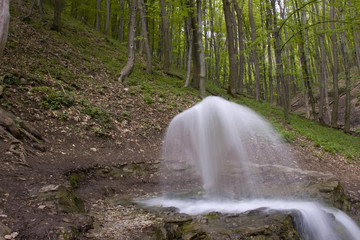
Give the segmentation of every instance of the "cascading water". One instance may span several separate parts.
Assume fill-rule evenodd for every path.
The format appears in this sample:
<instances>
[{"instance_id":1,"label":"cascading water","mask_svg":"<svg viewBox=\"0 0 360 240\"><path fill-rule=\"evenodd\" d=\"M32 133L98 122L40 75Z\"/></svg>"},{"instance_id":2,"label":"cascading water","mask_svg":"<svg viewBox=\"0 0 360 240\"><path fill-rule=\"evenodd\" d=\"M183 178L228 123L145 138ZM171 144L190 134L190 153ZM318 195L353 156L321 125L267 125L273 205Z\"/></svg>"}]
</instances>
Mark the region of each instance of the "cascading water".
<instances>
[{"instance_id":1,"label":"cascading water","mask_svg":"<svg viewBox=\"0 0 360 240\"><path fill-rule=\"evenodd\" d=\"M147 200L141 202L148 205L161 205L165 207L176 207L181 212L193 215L214 211L236 213L261 208L280 210L293 210L298 212L302 223L299 231L305 232L303 239L360 239L360 229L346 214L336 209L324 207L318 203L307 201L294 201L293 190L287 188L285 182L295 182L293 173L285 170L291 167L297 167L291 156L289 149L268 123L251 109L225 100L219 97L207 97L200 103L178 115L171 121L166 134L163 147L163 158L161 171L162 177L161 183L167 196ZM341 233L335 231L341 226Z\"/></svg>"}]
</instances>

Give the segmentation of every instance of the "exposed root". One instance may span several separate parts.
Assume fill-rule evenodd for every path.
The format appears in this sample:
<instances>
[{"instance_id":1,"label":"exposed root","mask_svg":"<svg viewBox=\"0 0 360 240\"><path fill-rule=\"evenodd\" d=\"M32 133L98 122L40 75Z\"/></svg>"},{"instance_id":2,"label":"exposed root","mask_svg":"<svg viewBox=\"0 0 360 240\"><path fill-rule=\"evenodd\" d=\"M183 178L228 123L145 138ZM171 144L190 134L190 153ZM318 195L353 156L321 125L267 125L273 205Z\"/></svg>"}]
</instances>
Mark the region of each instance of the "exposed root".
<instances>
[{"instance_id":1,"label":"exposed root","mask_svg":"<svg viewBox=\"0 0 360 240\"><path fill-rule=\"evenodd\" d=\"M29 140L30 147L37 146L36 149L40 149L44 150L45 148L40 144L41 140L47 141L41 134L39 131L35 129L32 125L27 122L15 117L14 115L0 108L0 137L9 141L10 141L10 146L9 151L19 158L20 161L19 164L30 167L26 160L26 154L28 151L32 153L31 149L25 149L23 140Z\"/></svg>"}]
</instances>

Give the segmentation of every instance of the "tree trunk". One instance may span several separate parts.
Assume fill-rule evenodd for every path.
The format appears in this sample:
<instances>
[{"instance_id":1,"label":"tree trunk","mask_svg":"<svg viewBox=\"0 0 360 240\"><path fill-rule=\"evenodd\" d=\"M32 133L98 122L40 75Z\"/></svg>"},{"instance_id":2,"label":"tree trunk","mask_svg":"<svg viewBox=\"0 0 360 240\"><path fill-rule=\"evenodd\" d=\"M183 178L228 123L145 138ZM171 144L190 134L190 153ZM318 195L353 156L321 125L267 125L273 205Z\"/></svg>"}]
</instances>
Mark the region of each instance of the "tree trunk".
<instances>
[{"instance_id":1,"label":"tree trunk","mask_svg":"<svg viewBox=\"0 0 360 240\"><path fill-rule=\"evenodd\" d=\"M162 35L161 33L162 39L162 51L164 56L163 60L164 62L163 66L163 70L166 72L169 72L170 70L170 47L169 28L169 23L167 14L166 9L166 1L164 0L160 0L160 7L161 23Z\"/></svg>"},{"instance_id":2,"label":"tree trunk","mask_svg":"<svg viewBox=\"0 0 360 240\"><path fill-rule=\"evenodd\" d=\"M353 31L355 47L356 61L359 74L360 72L360 42L359 44L360 40L360 34L359 27L357 26L353 26Z\"/></svg>"},{"instance_id":3,"label":"tree trunk","mask_svg":"<svg viewBox=\"0 0 360 240\"><path fill-rule=\"evenodd\" d=\"M196 11L195 15L195 5L193 0L189 0L190 11L191 21L191 25L193 37L193 49L192 53L193 63L193 83L192 85L196 88L200 90L200 97L204 98L206 94L205 91L205 81L206 75L205 60L203 47L202 40L201 15L201 0L197 0Z\"/></svg>"},{"instance_id":4,"label":"tree trunk","mask_svg":"<svg viewBox=\"0 0 360 240\"><path fill-rule=\"evenodd\" d=\"M63 0L55 0L54 9L54 17L53 22L52 29L59 32L61 31L61 16L63 5Z\"/></svg>"},{"instance_id":5,"label":"tree trunk","mask_svg":"<svg viewBox=\"0 0 360 240\"><path fill-rule=\"evenodd\" d=\"M101 1L103 0L96 0L96 18L95 25L95 29L98 30L100 29L100 17L101 5Z\"/></svg>"},{"instance_id":6,"label":"tree trunk","mask_svg":"<svg viewBox=\"0 0 360 240\"><path fill-rule=\"evenodd\" d=\"M193 40L191 26L191 17L186 20L185 22L186 26L187 38L187 47L188 51L187 60L187 75L184 87L188 87L190 83L191 71L191 58L193 49Z\"/></svg>"},{"instance_id":7,"label":"tree trunk","mask_svg":"<svg viewBox=\"0 0 360 240\"><path fill-rule=\"evenodd\" d=\"M128 47L128 59L127 63L123 69L122 69L119 77L119 81L122 82L130 75L133 69L135 60L135 56L134 41L136 29L136 22L137 2L139 0L133 0L132 2L130 16L129 26Z\"/></svg>"},{"instance_id":8,"label":"tree trunk","mask_svg":"<svg viewBox=\"0 0 360 240\"><path fill-rule=\"evenodd\" d=\"M119 41L122 42L124 41L124 9L122 8L120 8L119 19ZM120 6L121 4L125 5L125 1L124 0L120 0Z\"/></svg>"},{"instance_id":9,"label":"tree trunk","mask_svg":"<svg viewBox=\"0 0 360 240\"><path fill-rule=\"evenodd\" d=\"M111 12L111 4L110 0L106 0L106 17L105 30L105 34L108 35L109 33L110 18Z\"/></svg>"},{"instance_id":10,"label":"tree trunk","mask_svg":"<svg viewBox=\"0 0 360 240\"><path fill-rule=\"evenodd\" d=\"M284 116L285 120L289 123L289 106L287 102L286 101L286 88L284 76L283 71L283 65L281 55L281 51L280 47L281 43L281 35L277 26L277 20L276 13L275 0L271 0L272 7L273 13L274 34L275 42L275 51L276 69L278 81L279 82L281 83L282 94L281 95L283 100Z\"/></svg>"},{"instance_id":11,"label":"tree trunk","mask_svg":"<svg viewBox=\"0 0 360 240\"><path fill-rule=\"evenodd\" d=\"M258 45L254 44L252 51L254 66L255 70L254 74L255 80L255 88L256 100L259 101L260 99L260 78L259 74L260 74L258 58L257 51L257 46ZM256 30L255 23L253 15L253 0L249 0L248 4L249 10L249 18L251 30L251 35L252 43L254 43L256 42Z\"/></svg>"},{"instance_id":12,"label":"tree trunk","mask_svg":"<svg viewBox=\"0 0 360 240\"><path fill-rule=\"evenodd\" d=\"M330 7L330 21L332 33L331 39L332 43L333 61L333 66L332 70L333 76L333 89L334 93L333 102L332 112L331 125L332 127L336 127L338 126L337 121L338 123L338 111L339 99L338 78L338 53L337 48L338 48L336 32L335 31L335 22L334 24L335 18L335 5L334 7L335 0L332 0L332 3Z\"/></svg>"},{"instance_id":13,"label":"tree trunk","mask_svg":"<svg viewBox=\"0 0 360 240\"><path fill-rule=\"evenodd\" d=\"M268 34L267 42L268 60L268 66L269 84L269 97L270 103L273 103L273 76L272 71L273 73L272 59L271 40L271 33L273 29L272 26L272 22L271 17L272 15L270 5L269 7L267 3L266 12L266 27Z\"/></svg>"},{"instance_id":14,"label":"tree trunk","mask_svg":"<svg viewBox=\"0 0 360 240\"><path fill-rule=\"evenodd\" d=\"M143 1L144 0L138 0L139 11L140 13L142 31L142 35L144 39L144 44L146 55L147 64L146 71L149 75L152 71L152 56L150 48L149 38L147 26L147 21L145 10L145 5Z\"/></svg>"},{"instance_id":15,"label":"tree trunk","mask_svg":"<svg viewBox=\"0 0 360 240\"><path fill-rule=\"evenodd\" d=\"M199 76L199 83L200 97L203 98L206 96L205 86L206 74L205 57L202 39L202 28L201 21L202 23L201 8L201 0L197 0L197 13L198 17L197 18L198 20L197 25L198 25L196 33L197 33L196 39L197 51L199 55L199 71L200 69Z\"/></svg>"},{"instance_id":16,"label":"tree trunk","mask_svg":"<svg viewBox=\"0 0 360 240\"><path fill-rule=\"evenodd\" d=\"M309 61L307 57L308 49L307 51L308 45L308 40L306 36L306 33L304 33L304 26L306 26L306 16L304 11L301 11L301 16L300 18L299 13L297 13L299 24L300 25L302 29L299 33L300 33L299 45L300 63L301 61L302 73L303 79L306 90L306 94L308 95L314 120L316 120L315 99L312 92L312 88L309 75L310 71L310 66Z\"/></svg>"},{"instance_id":17,"label":"tree trunk","mask_svg":"<svg viewBox=\"0 0 360 240\"><path fill-rule=\"evenodd\" d=\"M37 4L39 8L39 12L42 20L43 20L43 13L44 13L43 11L42 0L34 0L31 7L29 12L28 15L25 16L24 19L29 19L32 14L36 4Z\"/></svg>"},{"instance_id":18,"label":"tree trunk","mask_svg":"<svg viewBox=\"0 0 360 240\"><path fill-rule=\"evenodd\" d=\"M346 44L346 34L345 29L344 31L341 35L341 41L343 57L345 74L346 80L346 89L345 108L345 119L344 132L349 133L350 131L350 83L350 72L348 60L348 52ZM342 20L344 23L345 15L344 10L342 10Z\"/></svg>"},{"instance_id":19,"label":"tree trunk","mask_svg":"<svg viewBox=\"0 0 360 240\"><path fill-rule=\"evenodd\" d=\"M6 44L8 36L9 23L10 19L9 4L9 0L0 0L0 56L1 56Z\"/></svg>"},{"instance_id":20,"label":"tree trunk","mask_svg":"<svg viewBox=\"0 0 360 240\"><path fill-rule=\"evenodd\" d=\"M237 60L237 55L235 51L235 48L233 32L233 23L234 19L231 19L231 15L230 4L229 0L223 0L223 9L224 11L226 28L227 36L228 54L229 58L229 78L228 93L235 95L236 91L236 82L238 77Z\"/></svg>"},{"instance_id":21,"label":"tree trunk","mask_svg":"<svg viewBox=\"0 0 360 240\"><path fill-rule=\"evenodd\" d=\"M245 65L244 46L244 37L243 28L242 13L245 0L242 1L242 5L241 8L240 8L235 0L233 0L233 4L236 12L237 13L238 27L238 32L239 52L239 89L236 90L240 93L243 93L244 85Z\"/></svg>"}]
</instances>

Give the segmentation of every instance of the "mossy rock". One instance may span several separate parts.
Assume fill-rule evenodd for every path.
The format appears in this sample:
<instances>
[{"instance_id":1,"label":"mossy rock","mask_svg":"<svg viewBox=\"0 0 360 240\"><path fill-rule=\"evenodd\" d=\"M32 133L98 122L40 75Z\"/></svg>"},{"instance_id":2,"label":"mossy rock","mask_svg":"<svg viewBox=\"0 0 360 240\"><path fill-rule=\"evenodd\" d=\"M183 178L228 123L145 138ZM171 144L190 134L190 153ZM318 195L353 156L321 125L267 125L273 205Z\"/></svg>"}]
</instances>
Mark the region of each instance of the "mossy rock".
<instances>
[{"instance_id":1,"label":"mossy rock","mask_svg":"<svg viewBox=\"0 0 360 240\"><path fill-rule=\"evenodd\" d=\"M69 182L72 188L77 189L79 185L80 182L86 179L86 173L84 172L78 172L76 173L72 173L69 178Z\"/></svg>"},{"instance_id":2,"label":"mossy rock","mask_svg":"<svg viewBox=\"0 0 360 240\"><path fill-rule=\"evenodd\" d=\"M60 210L66 213L84 213L85 211L85 206L83 200L75 194L75 193L68 189L64 186L61 186L57 189L56 194L56 198L58 206Z\"/></svg>"}]
</instances>

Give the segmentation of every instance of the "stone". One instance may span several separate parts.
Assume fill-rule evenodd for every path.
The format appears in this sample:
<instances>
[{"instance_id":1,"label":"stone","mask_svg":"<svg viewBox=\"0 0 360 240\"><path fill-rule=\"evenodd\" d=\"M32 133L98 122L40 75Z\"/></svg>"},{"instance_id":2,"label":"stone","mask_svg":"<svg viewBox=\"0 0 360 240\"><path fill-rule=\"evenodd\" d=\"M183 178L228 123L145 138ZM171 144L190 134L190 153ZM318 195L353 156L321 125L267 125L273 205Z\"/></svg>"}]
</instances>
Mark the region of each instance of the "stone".
<instances>
[{"instance_id":1,"label":"stone","mask_svg":"<svg viewBox=\"0 0 360 240\"><path fill-rule=\"evenodd\" d=\"M59 187L61 185L57 185L51 184L49 185L47 185L43 187L39 190L40 193L44 193L52 191L56 191Z\"/></svg>"}]
</instances>

